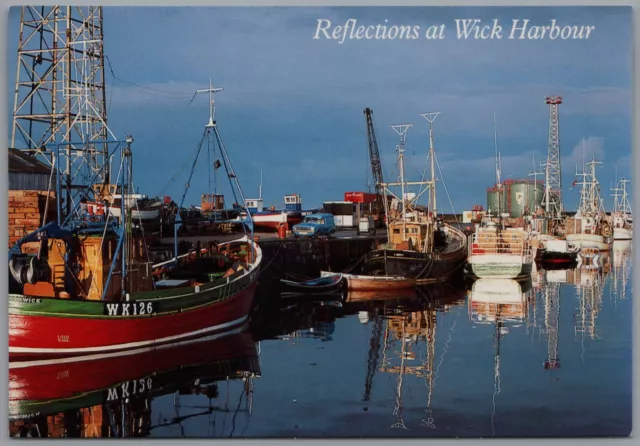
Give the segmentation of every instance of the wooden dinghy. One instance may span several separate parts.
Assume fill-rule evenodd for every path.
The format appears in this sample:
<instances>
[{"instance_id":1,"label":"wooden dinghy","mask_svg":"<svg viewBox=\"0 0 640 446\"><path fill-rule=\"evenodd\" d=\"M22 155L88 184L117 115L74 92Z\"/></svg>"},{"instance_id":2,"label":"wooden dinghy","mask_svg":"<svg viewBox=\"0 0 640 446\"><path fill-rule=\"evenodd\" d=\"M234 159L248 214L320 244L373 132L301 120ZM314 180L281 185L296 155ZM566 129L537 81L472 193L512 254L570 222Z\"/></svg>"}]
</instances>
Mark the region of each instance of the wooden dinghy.
<instances>
[{"instance_id":1,"label":"wooden dinghy","mask_svg":"<svg viewBox=\"0 0 640 446\"><path fill-rule=\"evenodd\" d=\"M298 282L282 279L281 280L281 296L286 296L304 294L327 294L341 292L344 288L344 282L342 274L333 274L330 276L325 276L307 281L303 282Z\"/></svg>"},{"instance_id":2,"label":"wooden dinghy","mask_svg":"<svg viewBox=\"0 0 640 446\"><path fill-rule=\"evenodd\" d=\"M346 281L348 290L368 291L383 290L389 290L406 289L415 287L417 283L416 278L411 278L395 276L370 276L346 274L342 273L340 274ZM337 275L338 273L325 272L321 272L321 277L329 277Z\"/></svg>"},{"instance_id":3,"label":"wooden dinghy","mask_svg":"<svg viewBox=\"0 0 640 446\"><path fill-rule=\"evenodd\" d=\"M415 298L418 294L414 288L406 288L404 289L384 290L386 289L378 290L350 290L347 295L346 300L347 303L367 302L379 302L396 300L401 299Z\"/></svg>"}]
</instances>

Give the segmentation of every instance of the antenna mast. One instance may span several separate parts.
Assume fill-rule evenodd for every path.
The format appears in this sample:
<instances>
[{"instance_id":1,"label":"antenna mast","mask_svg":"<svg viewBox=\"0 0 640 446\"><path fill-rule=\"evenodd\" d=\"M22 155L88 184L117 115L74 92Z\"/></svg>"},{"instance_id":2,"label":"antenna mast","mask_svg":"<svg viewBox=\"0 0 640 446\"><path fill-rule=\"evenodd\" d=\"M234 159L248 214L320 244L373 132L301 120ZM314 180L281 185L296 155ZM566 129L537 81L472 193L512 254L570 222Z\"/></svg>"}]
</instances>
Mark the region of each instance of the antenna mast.
<instances>
[{"instance_id":1,"label":"antenna mast","mask_svg":"<svg viewBox=\"0 0 640 446\"><path fill-rule=\"evenodd\" d=\"M435 153L434 148L433 127L433 123L437 117L441 112L430 112L419 115L425 118L429 123L429 152L431 175L429 203L429 206L432 210L434 218L437 216L436 189L435 186L436 182L435 169Z\"/></svg>"},{"instance_id":2,"label":"antenna mast","mask_svg":"<svg viewBox=\"0 0 640 446\"><path fill-rule=\"evenodd\" d=\"M209 93L210 111L209 121L206 126L206 127L210 128L215 126L215 119L214 121L215 113L215 103L214 94L225 89L223 88L213 88L212 78L210 78L210 85L208 89L202 89L198 90L194 93L194 97L199 93Z\"/></svg>"}]
</instances>

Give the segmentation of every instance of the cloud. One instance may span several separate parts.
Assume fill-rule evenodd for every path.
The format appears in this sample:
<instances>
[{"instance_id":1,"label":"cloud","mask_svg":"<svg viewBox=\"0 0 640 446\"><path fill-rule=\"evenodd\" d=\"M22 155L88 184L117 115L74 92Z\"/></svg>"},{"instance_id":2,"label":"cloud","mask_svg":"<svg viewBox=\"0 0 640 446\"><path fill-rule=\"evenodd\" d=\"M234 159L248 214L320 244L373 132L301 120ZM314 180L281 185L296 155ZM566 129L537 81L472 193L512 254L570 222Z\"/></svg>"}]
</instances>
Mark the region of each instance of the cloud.
<instances>
[{"instance_id":1,"label":"cloud","mask_svg":"<svg viewBox=\"0 0 640 446\"><path fill-rule=\"evenodd\" d=\"M584 141L590 151L598 136L609 160L622 159L630 152L631 121L631 27L629 9L611 8L267 8L263 7L157 8L104 7L105 48L116 76L136 84L113 79L107 67L107 96L110 100L109 124L117 135L131 132L137 137L136 149L151 173L136 173L137 181L150 190L158 189L158 171L168 172L188 158L208 115L206 94L190 101L196 89L206 88L210 77L225 90L215 98L222 135L244 183L259 184L257 165L264 169L265 193L276 197L296 189L315 201L342 195L342 189L364 183L366 144L363 107L372 107L385 177L394 175L396 136L388 126L399 122L414 123L407 140L407 171L413 179L425 169L429 125L418 115L433 110L442 112L435 123L435 145L445 182L458 185L450 189L454 203L464 205L478 201L478 189L494 182L493 111L497 116L498 146L502 156L503 177L525 177L532 168L532 153L538 163L546 158L549 113L544 96L560 94L561 148L564 174L572 176L576 161L581 165L582 151L571 145L584 135L596 135ZM541 25L552 18L571 23L592 23L598 28L592 39L578 42L507 41L459 41L452 35L441 41L350 41L340 45L333 41L312 39L317 18L328 18L337 26L352 17L363 23L381 23L385 18L395 23L414 22L421 25L450 22L461 16L510 21L510 17L526 17ZM9 28L9 51L16 50L20 21L14 13ZM613 177L613 166L607 163L602 171ZM16 70L8 70L10 86Z\"/></svg>"},{"instance_id":2,"label":"cloud","mask_svg":"<svg viewBox=\"0 0 640 446\"><path fill-rule=\"evenodd\" d=\"M633 156L629 155L618 157L614 166L612 166L617 177L625 177L629 178L633 172Z\"/></svg>"},{"instance_id":3,"label":"cloud","mask_svg":"<svg viewBox=\"0 0 640 446\"><path fill-rule=\"evenodd\" d=\"M604 138L591 136L592 137L583 138L576 144L574 146L570 154L565 157L561 157L561 164L564 172L573 172L576 167L581 171L584 162L588 162L594 159L601 162L605 160Z\"/></svg>"},{"instance_id":4,"label":"cloud","mask_svg":"<svg viewBox=\"0 0 640 446\"><path fill-rule=\"evenodd\" d=\"M441 164L443 174L447 176L446 181L462 183L467 182L472 178L486 178L487 187L494 183L496 178L496 164L495 155L481 158L468 158L447 160ZM533 171L533 162L534 156L537 164L545 156L540 152L529 151L513 155L500 156L501 174L501 179L504 180L509 178L518 179L529 177L529 173Z\"/></svg>"}]
</instances>

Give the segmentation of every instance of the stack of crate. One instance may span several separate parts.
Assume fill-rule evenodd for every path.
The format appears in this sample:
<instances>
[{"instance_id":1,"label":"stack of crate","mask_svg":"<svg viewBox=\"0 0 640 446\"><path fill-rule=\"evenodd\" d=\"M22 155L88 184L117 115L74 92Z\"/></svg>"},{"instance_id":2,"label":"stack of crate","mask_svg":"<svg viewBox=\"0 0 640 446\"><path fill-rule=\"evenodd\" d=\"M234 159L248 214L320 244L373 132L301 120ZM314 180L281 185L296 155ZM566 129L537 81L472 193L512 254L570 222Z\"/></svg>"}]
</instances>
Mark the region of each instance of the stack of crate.
<instances>
[{"instance_id":1,"label":"stack of crate","mask_svg":"<svg viewBox=\"0 0 640 446\"><path fill-rule=\"evenodd\" d=\"M40 191L35 191L9 190L8 194L9 202L8 206L9 240L9 247L13 246L15 242L42 226L46 206L48 215L47 222L52 221L56 218L56 205L54 192ZM23 252L30 252L37 248L37 244L29 243L23 247ZM49 201L47 208L47 197Z\"/></svg>"}]
</instances>

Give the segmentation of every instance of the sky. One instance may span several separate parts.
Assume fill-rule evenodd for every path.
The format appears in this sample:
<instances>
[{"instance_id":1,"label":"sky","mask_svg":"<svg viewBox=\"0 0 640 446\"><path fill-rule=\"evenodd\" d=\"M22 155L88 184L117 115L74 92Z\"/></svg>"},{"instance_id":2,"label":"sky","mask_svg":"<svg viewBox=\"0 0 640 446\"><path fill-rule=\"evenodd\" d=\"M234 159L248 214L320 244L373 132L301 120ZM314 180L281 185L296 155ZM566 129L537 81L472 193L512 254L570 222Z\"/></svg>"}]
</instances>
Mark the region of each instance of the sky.
<instances>
[{"instance_id":1,"label":"sky","mask_svg":"<svg viewBox=\"0 0 640 446\"><path fill-rule=\"evenodd\" d=\"M164 187L184 163L192 163L209 114L206 95L192 98L196 89L208 88L210 78L224 90L216 94L216 117L220 133L246 198L257 198L262 173L264 205L282 207L284 194L301 193L305 209L321 206L323 201L342 201L346 191L364 191L371 179L364 108L371 108L386 181L395 181L398 176L396 147L398 140L391 124L413 124L406 137L405 174L408 180L419 181L425 168L428 148L428 123L419 114L441 111L434 124L435 150L439 168L437 188L439 212L460 212L476 204L486 205L486 189L495 183L494 111L503 178L524 179L547 158L549 110L544 97L558 94L564 101L560 108L560 139L564 208L575 211L580 193L572 188L577 165L582 168L583 154L602 162L597 171L606 208L611 211L613 201L609 191L617 175L631 178L632 38L631 7L322 7L103 7L109 127L117 136L134 135L134 183L144 194L180 197L188 180L188 167L169 188ZM586 25L596 26L587 40L457 39L455 19L497 19L508 34L512 19L529 19L532 25ZM319 19L329 19L333 27L355 18L359 25L418 25L423 33L429 26L446 24L445 39L434 40L357 40L313 39ZM209 172L206 155L201 154L184 204L199 204L201 194L209 191ZM9 91L13 91L21 10L13 7L9 19ZM219 190L228 194L228 182L219 180Z\"/></svg>"}]
</instances>

